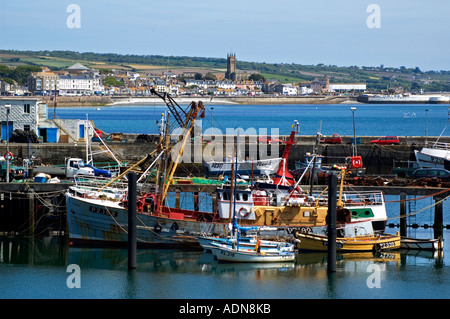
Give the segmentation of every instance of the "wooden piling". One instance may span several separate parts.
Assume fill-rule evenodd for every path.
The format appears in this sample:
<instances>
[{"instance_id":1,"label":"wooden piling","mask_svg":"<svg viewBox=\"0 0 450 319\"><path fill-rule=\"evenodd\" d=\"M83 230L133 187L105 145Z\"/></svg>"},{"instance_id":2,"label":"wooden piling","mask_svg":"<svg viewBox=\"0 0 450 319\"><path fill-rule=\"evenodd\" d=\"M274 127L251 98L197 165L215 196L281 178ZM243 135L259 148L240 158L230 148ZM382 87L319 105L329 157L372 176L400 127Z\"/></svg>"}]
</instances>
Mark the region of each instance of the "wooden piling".
<instances>
[{"instance_id":1,"label":"wooden piling","mask_svg":"<svg viewBox=\"0 0 450 319\"><path fill-rule=\"evenodd\" d=\"M337 177L335 174L331 174L328 179L329 186L328 197L328 209L327 220L328 242L328 249L327 268L329 273L336 272L336 244L337 232L336 228L337 220L337 208L336 204L337 192Z\"/></svg>"},{"instance_id":2,"label":"wooden piling","mask_svg":"<svg viewBox=\"0 0 450 319\"><path fill-rule=\"evenodd\" d=\"M199 211L199 194L198 192L194 192L193 196L194 204L194 211Z\"/></svg>"},{"instance_id":3,"label":"wooden piling","mask_svg":"<svg viewBox=\"0 0 450 319\"><path fill-rule=\"evenodd\" d=\"M212 211L213 213L217 212L218 208L217 203L217 193L215 192L213 193L212 194Z\"/></svg>"},{"instance_id":4,"label":"wooden piling","mask_svg":"<svg viewBox=\"0 0 450 319\"><path fill-rule=\"evenodd\" d=\"M31 187L28 191L28 209L29 229L29 234L30 236L34 236L35 226L35 202L34 189L32 188Z\"/></svg>"},{"instance_id":5,"label":"wooden piling","mask_svg":"<svg viewBox=\"0 0 450 319\"><path fill-rule=\"evenodd\" d=\"M136 270L136 245L137 247L136 238L136 220L137 214L136 209L137 205L137 198L136 173L132 172L128 174L128 270Z\"/></svg>"},{"instance_id":6,"label":"wooden piling","mask_svg":"<svg viewBox=\"0 0 450 319\"><path fill-rule=\"evenodd\" d=\"M181 191L178 187L176 190L175 206L175 208L180 208L180 195Z\"/></svg>"},{"instance_id":7,"label":"wooden piling","mask_svg":"<svg viewBox=\"0 0 450 319\"><path fill-rule=\"evenodd\" d=\"M441 237L443 234L443 202L439 202L445 197L439 196L432 196L436 203L437 202L435 206L434 221L433 229L434 231L434 237L437 238Z\"/></svg>"},{"instance_id":8,"label":"wooden piling","mask_svg":"<svg viewBox=\"0 0 450 319\"><path fill-rule=\"evenodd\" d=\"M400 235L403 236L407 236L407 226L406 207L406 194L401 192L400 197Z\"/></svg>"}]
</instances>

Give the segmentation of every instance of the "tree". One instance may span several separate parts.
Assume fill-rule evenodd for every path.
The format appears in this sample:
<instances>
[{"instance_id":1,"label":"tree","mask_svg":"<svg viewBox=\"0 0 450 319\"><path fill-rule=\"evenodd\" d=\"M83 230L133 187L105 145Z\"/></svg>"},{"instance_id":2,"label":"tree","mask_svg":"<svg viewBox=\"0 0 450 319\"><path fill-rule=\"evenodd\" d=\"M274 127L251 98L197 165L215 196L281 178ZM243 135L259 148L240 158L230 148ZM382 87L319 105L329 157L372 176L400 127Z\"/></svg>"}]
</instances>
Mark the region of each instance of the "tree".
<instances>
[{"instance_id":1,"label":"tree","mask_svg":"<svg viewBox=\"0 0 450 319\"><path fill-rule=\"evenodd\" d=\"M216 76L210 72L208 72L204 77L203 79L205 80L209 80L213 81L217 80Z\"/></svg>"},{"instance_id":2,"label":"tree","mask_svg":"<svg viewBox=\"0 0 450 319\"><path fill-rule=\"evenodd\" d=\"M265 82L266 80L264 76L260 74L256 73L255 73L251 75L250 74L249 80L256 81L258 81Z\"/></svg>"},{"instance_id":3,"label":"tree","mask_svg":"<svg viewBox=\"0 0 450 319\"><path fill-rule=\"evenodd\" d=\"M195 73L194 78L196 80L201 80L202 79L202 75L199 73Z\"/></svg>"},{"instance_id":4,"label":"tree","mask_svg":"<svg viewBox=\"0 0 450 319\"><path fill-rule=\"evenodd\" d=\"M106 86L123 86L124 84L123 82L118 80L115 78L111 76L107 76L109 77L105 77L105 79L103 81L103 85Z\"/></svg>"}]
</instances>

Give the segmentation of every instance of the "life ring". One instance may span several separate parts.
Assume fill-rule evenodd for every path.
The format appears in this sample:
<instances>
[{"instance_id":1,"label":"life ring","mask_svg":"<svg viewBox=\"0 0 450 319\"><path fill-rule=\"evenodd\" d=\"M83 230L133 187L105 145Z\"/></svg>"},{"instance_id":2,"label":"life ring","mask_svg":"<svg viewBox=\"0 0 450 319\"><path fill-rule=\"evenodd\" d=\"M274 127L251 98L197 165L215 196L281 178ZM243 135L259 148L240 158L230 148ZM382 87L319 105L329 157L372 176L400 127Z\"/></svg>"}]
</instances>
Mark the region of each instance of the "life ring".
<instances>
[{"instance_id":1,"label":"life ring","mask_svg":"<svg viewBox=\"0 0 450 319\"><path fill-rule=\"evenodd\" d=\"M242 207L239 211L239 215L243 218L247 218L249 216L250 212L251 211L249 211L244 207Z\"/></svg>"},{"instance_id":2,"label":"life ring","mask_svg":"<svg viewBox=\"0 0 450 319\"><path fill-rule=\"evenodd\" d=\"M5 152L4 154L4 158L8 160L12 160L14 158L12 152Z\"/></svg>"},{"instance_id":3,"label":"life ring","mask_svg":"<svg viewBox=\"0 0 450 319\"><path fill-rule=\"evenodd\" d=\"M260 196L261 194L261 193L258 189L256 192L256 196Z\"/></svg>"}]
</instances>

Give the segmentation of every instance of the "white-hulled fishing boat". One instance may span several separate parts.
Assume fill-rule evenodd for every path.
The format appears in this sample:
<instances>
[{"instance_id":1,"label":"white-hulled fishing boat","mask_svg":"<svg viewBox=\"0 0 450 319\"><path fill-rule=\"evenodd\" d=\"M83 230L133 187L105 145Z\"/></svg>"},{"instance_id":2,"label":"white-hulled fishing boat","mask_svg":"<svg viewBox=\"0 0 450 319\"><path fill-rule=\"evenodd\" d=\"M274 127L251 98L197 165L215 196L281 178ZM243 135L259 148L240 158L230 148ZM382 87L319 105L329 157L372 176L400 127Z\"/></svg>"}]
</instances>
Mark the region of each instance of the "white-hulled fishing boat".
<instances>
[{"instance_id":1,"label":"white-hulled fishing boat","mask_svg":"<svg viewBox=\"0 0 450 319\"><path fill-rule=\"evenodd\" d=\"M232 262L250 262L257 263L278 262L295 261L295 253L292 251L284 251L280 250L275 252L269 251L259 251L240 249L224 246L218 246L212 248L214 254L219 261Z\"/></svg>"}]
</instances>

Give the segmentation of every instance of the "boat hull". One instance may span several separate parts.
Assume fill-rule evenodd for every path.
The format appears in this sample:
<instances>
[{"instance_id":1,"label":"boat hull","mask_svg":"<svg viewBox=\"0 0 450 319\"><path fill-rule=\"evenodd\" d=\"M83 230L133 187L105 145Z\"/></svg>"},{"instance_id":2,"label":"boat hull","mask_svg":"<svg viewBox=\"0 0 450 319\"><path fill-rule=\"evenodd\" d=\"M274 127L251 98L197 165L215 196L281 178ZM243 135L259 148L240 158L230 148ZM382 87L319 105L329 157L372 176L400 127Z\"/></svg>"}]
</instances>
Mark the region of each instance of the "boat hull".
<instances>
[{"instance_id":1,"label":"boat hull","mask_svg":"<svg viewBox=\"0 0 450 319\"><path fill-rule=\"evenodd\" d=\"M273 158L275 159L260 160L253 162L246 161L244 162L238 162L237 165L236 174L245 175L269 175L274 174L277 172L281 159L282 158ZM203 162L204 172L206 176L212 175L231 174L232 168L236 163L230 162Z\"/></svg>"},{"instance_id":2,"label":"boat hull","mask_svg":"<svg viewBox=\"0 0 450 319\"><path fill-rule=\"evenodd\" d=\"M269 253L262 252L262 253L238 250L226 247L218 247L212 249L214 254L219 262L246 262L250 263L285 262L295 262L295 253L291 252Z\"/></svg>"},{"instance_id":3,"label":"boat hull","mask_svg":"<svg viewBox=\"0 0 450 319\"><path fill-rule=\"evenodd\" d=\"M66 197L67 217L69 238L72 242L81 244L86 243L117 245L122 245L128 243L128 210L117 205L111 205L109 201L96 200L79 198L67 193ZM189 222L174 218L161 218L145 213L138 213L137 217L136 236L138 245L155 246L187 246L201 248L195 237L204 232L213 232L222 233L219 228L226 229L226 224L214 224L207 222ZM189 228L190 232L182 230Z\"/></svg>"},{"instance_id":4,"label":"boat hull","mask_svg":"<svg viewBox=\"0 0 450 319\"><path fill-rule=\"evenodd\" d=\"M430 148L424 148L420 151L414 150L417 163L420 167L429 168L444 168L444 160L450 160L450 151L446 150L442 150Z\"/></svg>"},{"instance_id":5,"label":"boat hull","mask_svg":"<svg viewBox=\"0 0 450 319\"><path fill-rule=\"evenodd\" d=\"M212 249L218 245L225 245L231 247L233 243L231 239L227 238L215 237L198 237L197 239L205 251L212 251ZM281 246L286 247L290 245L293 248L292 244L290 244L283 242L279 242L260 240L260 247L259 245L261 251L266 251L278 249ZM249 250L253 250L257 243L257 238L252 238L246 237L248 238L239 238L239 247L243 249Z\"/></svg>"},{"instance_id":6,"label":"boat hull","mask_svg":"<svg viewBox=\"0 0 450 319\"><path fill-rule=\"evenodd\" d=\"M401 248L403 249L414 250L423 250L434 251L443 250L444 245L444 241L443 238L433 239L418 239L414 238L402 237L401 240Z\"/></svg>"},{"instance_id":7,"label":"boat hull","mask_svg":"<svg viewBox=\"0 0 450 319\"><path fill-rule=\"evenodd\" d=\"M349 238L337 238L336 243L336 251L343 252L352 252L375 251L379 251L399 249L400 247L400 236L388 235L382 237L374 236L365 236ZM297 245L299 250L314 251L328 251L328 238L325 236L311 235L299 234L297 238L299 238L301 242Z\"/></svg>"}]
</instances>

